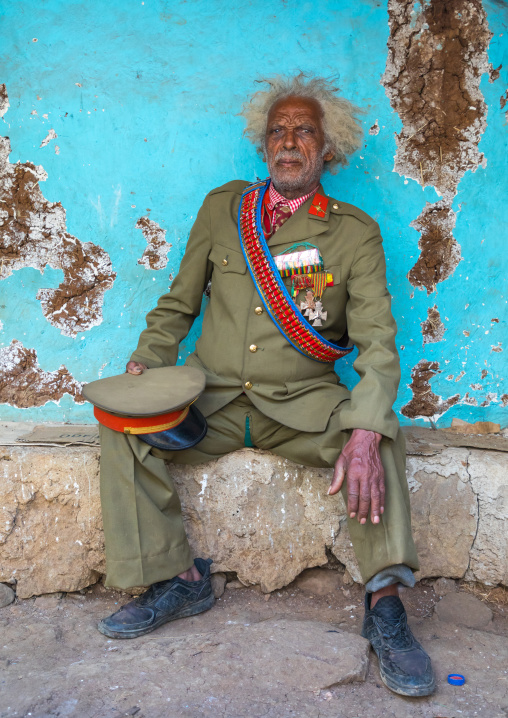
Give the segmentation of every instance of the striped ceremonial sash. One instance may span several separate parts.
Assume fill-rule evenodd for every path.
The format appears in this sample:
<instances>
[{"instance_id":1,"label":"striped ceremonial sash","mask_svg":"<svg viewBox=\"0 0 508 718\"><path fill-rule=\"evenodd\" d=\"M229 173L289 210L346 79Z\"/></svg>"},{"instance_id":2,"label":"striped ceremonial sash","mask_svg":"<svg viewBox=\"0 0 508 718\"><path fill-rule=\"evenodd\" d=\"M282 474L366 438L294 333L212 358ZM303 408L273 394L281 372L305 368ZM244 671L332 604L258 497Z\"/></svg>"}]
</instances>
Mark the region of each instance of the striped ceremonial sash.
<instances>
[{"instance_id":1,"label":"striped ceremonial sash","mask_svg":"<svg viewBox=\"0 0 508 718\"><path fill-rule=\"evenodd\" d=\"M240 204L238 220L238 226L241 245L253 281L267 311L279 330L290 344L301 353L310 358L323 363L331 363L351 352L353 347L342 348L324 339L312 326L302 314L286 288L267 245L261 225L261 209L264 195L268 188L269 179L249 186L243 193Z\"/></svg>"}]
</instances>

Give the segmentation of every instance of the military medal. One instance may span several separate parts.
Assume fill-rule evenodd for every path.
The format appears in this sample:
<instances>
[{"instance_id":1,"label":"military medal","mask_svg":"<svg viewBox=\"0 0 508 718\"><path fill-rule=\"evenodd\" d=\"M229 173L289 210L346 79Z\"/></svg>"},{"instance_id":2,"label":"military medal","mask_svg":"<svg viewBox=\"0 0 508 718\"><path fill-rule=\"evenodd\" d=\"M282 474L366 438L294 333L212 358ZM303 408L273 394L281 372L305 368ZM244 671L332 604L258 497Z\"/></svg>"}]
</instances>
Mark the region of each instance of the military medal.
<instances>
[{"instance_id":1,"label":"military medal","mask_svg":"<svg viewBox=\"0 0 508 718\"><path fill-rule=\"evenodd\" d=\"M333 285L333 274L324 271L324 263L318 248L310 243L305 242L294 245L284 252L274 257L274 262L282 277L291 277L291 297L296 300L300 291L306 290L306 300L300 302L300 309L314 326L322 326L322 320L326 322L327 312L323 310L321 299L325 288Z\"/></svg>"}]
</instances>

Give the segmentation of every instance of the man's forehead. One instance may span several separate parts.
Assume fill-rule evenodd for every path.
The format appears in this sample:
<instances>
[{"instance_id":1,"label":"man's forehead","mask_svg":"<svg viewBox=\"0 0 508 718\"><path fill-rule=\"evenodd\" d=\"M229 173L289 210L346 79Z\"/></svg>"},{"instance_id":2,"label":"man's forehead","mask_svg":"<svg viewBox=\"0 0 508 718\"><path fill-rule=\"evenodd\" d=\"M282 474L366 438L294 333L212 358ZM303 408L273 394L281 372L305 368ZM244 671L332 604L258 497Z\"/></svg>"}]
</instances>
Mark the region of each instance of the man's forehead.
<instances>
[{"instance_id":1,"label":"man's forehead","mask_svg":"<svg viewBox=\"0 0 508 718\"><path fill-rule=\"evenodd\" d=\"M291 118L292 119L306 119L316 123L320 123L322 115L322 111L318 102L312 98L300 97L289 97L276 101L270 109L268 115L268 122L272 122L281 119Z\"/></svg>"}]
</instances>

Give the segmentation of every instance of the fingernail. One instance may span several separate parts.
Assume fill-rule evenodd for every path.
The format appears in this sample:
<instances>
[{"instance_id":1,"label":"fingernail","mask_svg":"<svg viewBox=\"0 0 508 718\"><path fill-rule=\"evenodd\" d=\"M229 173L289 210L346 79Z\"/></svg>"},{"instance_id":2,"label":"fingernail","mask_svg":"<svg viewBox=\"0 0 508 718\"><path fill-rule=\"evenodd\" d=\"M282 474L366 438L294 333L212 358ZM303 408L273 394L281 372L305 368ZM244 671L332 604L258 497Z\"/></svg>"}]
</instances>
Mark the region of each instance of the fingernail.
<instances>
[{"instance_id":1,"label":"fingernail","mask_svg":"<svg viewBox=\"0 0 508 718\"><path fill-rule=\"evenodd\" d=\"M330 486L327 491L328 496L329 495L331 490L331 486Z\"/></svg>"},{"instance_id":2,"label":"fingernail","mask_svg":"<svg viewBox=\"0 0 508 718\"><path fill-rule=\"evenodd\" d=\"M377 516L374 516L373 523L377 524L381 521L380 520L379 516L375 515Z\"/></svg>"},{"instance_id":3,"label":"fingernail","mask_svg":"<svg viewBox=\"0 0 508 718\"><path fill-rule=\"evenodd\" d=\"M350 514L350 518L354 518L356 514L354 512Z\"/></svg>"},{"instance_id":4,"label":"fingernail","mask_svg":"<svg viewBox=\"0 0 508 718\"><path fill-rule=\"evenodd\" d=\"M360 521L361 525L364 525L366 523L366 519L364 518L363 517Z\"/></svg>"},{"instance_id":5,"label":"fingernail","mask_svg":"<svg viewBox=\"0 0 508 718\"><path fill-rule=\"evenodd\" d=\"M383 515L384 511L384 507L381 507L380 511Z\"/></svg>"}]
</instances>

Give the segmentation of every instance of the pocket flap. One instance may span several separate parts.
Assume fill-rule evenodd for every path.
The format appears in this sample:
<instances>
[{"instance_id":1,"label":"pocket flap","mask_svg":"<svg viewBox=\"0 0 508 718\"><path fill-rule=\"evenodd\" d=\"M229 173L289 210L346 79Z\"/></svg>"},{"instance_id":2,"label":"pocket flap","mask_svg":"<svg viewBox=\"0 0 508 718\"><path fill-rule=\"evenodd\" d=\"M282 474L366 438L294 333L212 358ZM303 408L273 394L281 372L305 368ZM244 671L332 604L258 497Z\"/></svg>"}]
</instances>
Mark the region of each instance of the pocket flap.
<instances>
[{"instance_id":1,"label":"pocket flap","mask_svg":"<svg viewBox=\"0 0 508 718\"><path fill-rule=\"evenodd\" d=\"M233 272L243 274L246 272L247 268L246 262L242 254L237 251L219 244L215 244L210 253L209 258L222 273Z\"/></svg>"}]
</instances>

